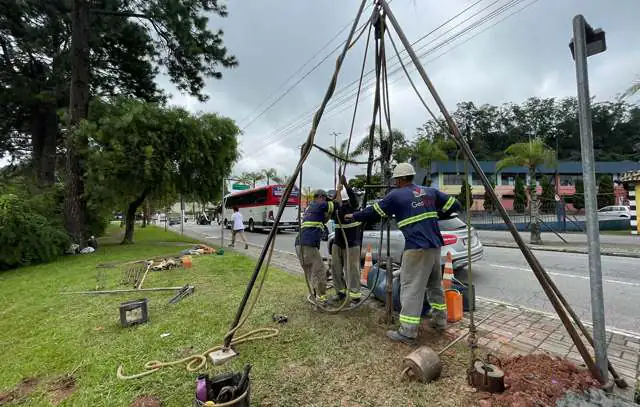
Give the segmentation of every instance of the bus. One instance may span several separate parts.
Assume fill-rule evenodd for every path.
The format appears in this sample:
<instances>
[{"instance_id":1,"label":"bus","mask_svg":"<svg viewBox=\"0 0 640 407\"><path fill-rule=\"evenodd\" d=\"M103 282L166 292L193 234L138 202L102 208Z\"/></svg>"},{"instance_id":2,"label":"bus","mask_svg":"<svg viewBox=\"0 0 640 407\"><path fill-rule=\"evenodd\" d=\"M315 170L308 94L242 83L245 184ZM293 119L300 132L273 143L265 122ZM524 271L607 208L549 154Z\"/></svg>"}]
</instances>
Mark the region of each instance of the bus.
<instances>
[{"instance_id":1,"label":"bus","mask_svg":"<svg viewBox=\"0 0 640 407\"><path fill-rule=\"evenodd\" d=\"M274 220L286 187L285 185L271 185L248 190L235 192L224 197L224 203L223 224L227 229L232 227L231 217L234 206L238 208L243 217L245 228L252 232L260 230L271 230L274 224ZM299 190L295 186L291 193L278 226L278 230L283 230L290 229L296 231L298 230L298 208L300 204Z\"/></svg>"}]
</instances>

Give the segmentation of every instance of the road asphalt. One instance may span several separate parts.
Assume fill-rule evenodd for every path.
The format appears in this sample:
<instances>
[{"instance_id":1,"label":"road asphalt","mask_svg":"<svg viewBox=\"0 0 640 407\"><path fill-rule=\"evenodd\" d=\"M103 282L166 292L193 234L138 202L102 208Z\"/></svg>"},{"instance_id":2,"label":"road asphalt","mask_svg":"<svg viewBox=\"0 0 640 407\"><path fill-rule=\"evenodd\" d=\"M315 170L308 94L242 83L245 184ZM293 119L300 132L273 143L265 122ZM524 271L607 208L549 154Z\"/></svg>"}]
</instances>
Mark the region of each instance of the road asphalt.
<instances>
[{"instance_id":1,"label":"road asphalt","mask_svg":"<svg viewBox=\"0 0 640 407\"><path fill-rule=\"evenodd\" d=\"M484 258L473 264L472 269L477 295L483 297L518 305L522 307L553 313L554 311L519 249L496 247L485 247ZM616 330L633 332L640 336L640 258L602 256L602 264L606 325ZM587 254L565 253L537 250L534 253L579 316L586 322L591 321L591 316L588 259ZM186 223L184 227L185 234L216 244L220 243L220 226L203 226ZM295 233L285 232L277 235L276 249L293 253ZM627 245L637 244L638 240L628 236L603 236L605 241L610 244ZM245 233L249 242L262 247L266 241L267 233ZM509 236L504 232L493 232L481 231L480 238L490 240L503 239L507 241ZM468 279L468 270L458 270L456 276L464 281ZM587 241L582 235L570 235L571 241ZM171 228L179 232L181 227L177 225ZM326 247L323 243L322 252L326 254ZM225 231L225 237L230 236L229 231Z\"/></svg>"}]
</instances>

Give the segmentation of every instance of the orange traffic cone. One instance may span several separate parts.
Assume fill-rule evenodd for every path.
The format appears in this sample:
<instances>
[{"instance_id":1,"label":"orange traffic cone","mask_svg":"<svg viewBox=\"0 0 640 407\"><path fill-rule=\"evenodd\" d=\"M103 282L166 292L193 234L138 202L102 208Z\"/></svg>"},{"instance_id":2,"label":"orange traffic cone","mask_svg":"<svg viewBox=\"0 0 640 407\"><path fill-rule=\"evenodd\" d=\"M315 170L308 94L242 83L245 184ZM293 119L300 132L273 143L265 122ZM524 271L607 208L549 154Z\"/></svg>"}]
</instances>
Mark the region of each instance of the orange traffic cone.
<instances>
[{"instance_id":1,"label":"orange traffic cone","mask_svg":"<svg viewBox=\"0 0 640 407\"><path fill-rule=\"evenodd\" d=\"M444 268L443 281L442 279L444 289L446 290L451 288L452 287L453 279L453 271L452 256L451 252L448 252Z\"/></svg>"},{"instance_id":2,"label":"orange traffic cone","mask_svg":"<svg viewBox=\"0 0 640 407\"><path fill-rule=\"evenodd\" d=\"M372 251L371 244L369 244L367 248L367 253L366 251L364 265L361 271L361 284L366 286L368 282L368 275L373 265L372 258Z\"/></svg>"}]
</instances>

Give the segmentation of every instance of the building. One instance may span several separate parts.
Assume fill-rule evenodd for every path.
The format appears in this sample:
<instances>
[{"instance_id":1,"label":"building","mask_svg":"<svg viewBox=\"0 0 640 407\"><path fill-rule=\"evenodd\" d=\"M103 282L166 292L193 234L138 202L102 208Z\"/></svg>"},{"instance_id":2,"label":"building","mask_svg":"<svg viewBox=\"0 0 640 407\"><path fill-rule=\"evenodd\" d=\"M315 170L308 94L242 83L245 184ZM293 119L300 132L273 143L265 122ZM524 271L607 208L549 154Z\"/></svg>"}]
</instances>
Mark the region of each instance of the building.
<instances>
[{"instance_id":1,"label":"building","mask_svg":"<svg viewBox=\"0 0 640 407\"><path fill-rule=\"evenodd\" d=\"M630 223L631 227L631 233L634 235L640 235L640 224L638 223L637 212L637 200L640 195L640 171L634 171L626 173L621 177L621 181L625 183L629 192L629 203L631 215Z\"/></svg>"},{"instance_id":2,"label":"building","mask_svg":"<svg viewBox=\"0 0 640 407\"><path fill-rule=\"evenodd\" d=\"M416 182L426 186L431 179L431 185L451 195L459 195L464 175L464 161L438 161L432 163L430 171L416 167ZM527 167L510 167L497 172L496 167L497 161L479 161L481 168L489 178L494 181L496 186L495 190L503 205L508 210L513 209L514 189L516 177L521 177L528 186L530 182ZM575 182L582 178L582 164L578 161L560 161L556 168L539 167L536 176L538 187L536 192L541 193L540 181L543 176L551 177L551 183L558 186L558 193L562 196L569 196L575 194ZM628 204L628 194L622 185L621 178L627 172L640 170L640 163L629 161L612 162L608 161L596 162L596 180L603 175L611 176L614 182L614 191L617 205ZM469 174L468 183L472 186L473 202L472 210L483 210L484 195L485 191L479 176L473 170L469 163Z\"/></svg>"}]
</instances>

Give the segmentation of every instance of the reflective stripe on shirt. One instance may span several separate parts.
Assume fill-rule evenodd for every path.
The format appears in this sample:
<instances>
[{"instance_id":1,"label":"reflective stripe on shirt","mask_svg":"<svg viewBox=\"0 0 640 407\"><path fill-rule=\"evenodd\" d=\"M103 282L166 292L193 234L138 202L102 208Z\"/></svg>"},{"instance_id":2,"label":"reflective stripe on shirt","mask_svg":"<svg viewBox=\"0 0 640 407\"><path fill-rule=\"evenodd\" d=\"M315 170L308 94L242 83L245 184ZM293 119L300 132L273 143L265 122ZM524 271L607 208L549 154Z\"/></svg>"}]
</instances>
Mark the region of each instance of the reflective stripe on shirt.
<instances>
[{"instance_id":1,"label":"reflective stripe on shirt","mask_svg":"<svg viewBox=\"0 0 640 407\"><path fill-rule=\"evenodd\" d=\"M397 226L400 228L407 226L407 225L415 223L426 219L431 219L438 218L437 212L433 211L434 212L425 212L421 214L406 218L399 222L397 222Z\"/></svg>"},{"instance_id":2,"label":"reflective stripe on shirt","mask_svg":"<svg viewBox=\"0 0 640 407\"><path fill-rule=\"evenodd\" d=\"M322 222L306 221L304 222L303 222L301 227L304 228L309 228L313 227L322 229L324 228L324 224Z\"/></svg>"},{"instance_id":3,"label":"reflective stripe on shirt","mask_svg":"<svg viewBox=\"0 0 640 407\"><path fill-rule=\"evenodd\" d=\"M350 223L344 224L337 223L335 224L335 228L341 228L345 229L350 228L361 226L361 222L354 222Z\"/></svg>"},{"instance_id":4,"label":"reflective stripe on shirt","mask_svg":"<svg viewBox=\"0 0 640 407\"><path fill-rule=\"evenodd\" d=\"M443 211L448 211L453 205L456 201L454 197L449 197L449 198L443 207Z\"/></svg>"}]
</instances>

